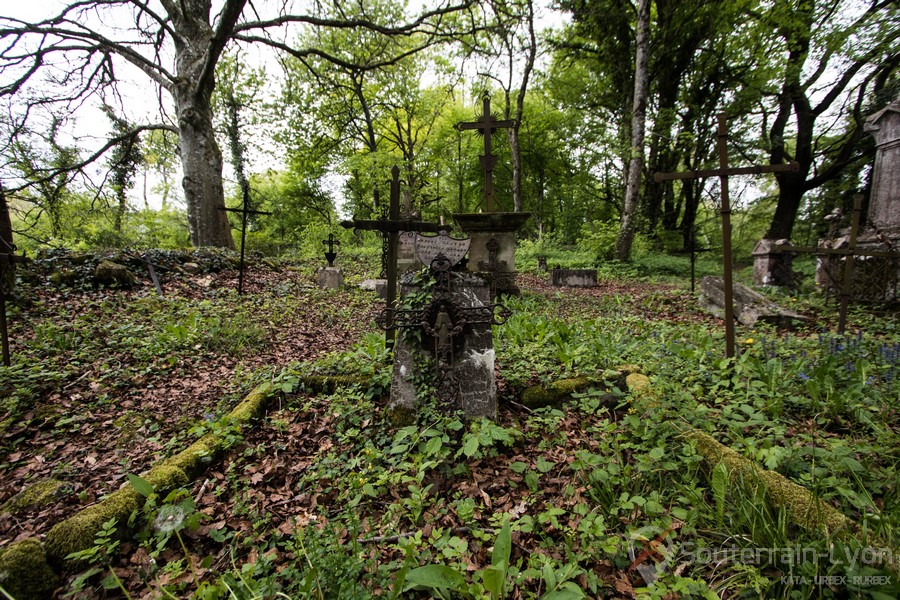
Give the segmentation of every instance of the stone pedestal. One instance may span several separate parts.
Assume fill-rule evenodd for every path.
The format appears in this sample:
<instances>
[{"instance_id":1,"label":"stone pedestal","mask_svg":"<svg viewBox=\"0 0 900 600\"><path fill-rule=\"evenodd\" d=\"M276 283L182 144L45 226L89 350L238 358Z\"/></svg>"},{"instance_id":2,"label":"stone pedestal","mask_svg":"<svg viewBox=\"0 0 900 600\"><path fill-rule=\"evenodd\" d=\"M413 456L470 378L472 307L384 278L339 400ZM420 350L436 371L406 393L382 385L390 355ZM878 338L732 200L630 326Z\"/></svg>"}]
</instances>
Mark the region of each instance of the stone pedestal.
<instances>
[{"instance_id":1,"label":"stone pedestal","mask_svg":"<svg viewBox=\"0 0 900 600\"><path fill-rule=\"evenodd\" d=\"M336 267L325 267L320 269L317 276L317 282L319 287L325 289L340 289L344 283L344 277L342 271Z\"/></svg>"},{"instance_id":2,"label":"stone pedestal","mask_svg":"<svg viewBox=\"0 0 900 600\"><path fill-rule=\"evenodd\" d=\"M752 252L753 258L753 281L755 285L776 286L791 286L793 281L793 272L792 267L794 253L773 250L773 248L782 245L789 245L789 241L784 239L776 240L763 238L759 241Z\"/></svg>"},{"instance_id":3,"label":"stone pedestal","mask_svg":"<svg viewBox=\"0 0 900 600\"><path fill-rule=\"evenodd\" d=\"M900 302L900 258L896 257L900 250L900 101L895 101L866 119L865 130L875 138L876 152L872 175L872 183L865 227L857 234L852 283L849 292L851 299L878 302ZM818 258L816 281L824 290L840 291L847 259L843 256L825 255ZM819 241L819 248L839 249L849 246L850 230L843 230L833 239ZM893 253L893 256L866 256L871 253Z\"/></svg>"},{"instance_id":4,"label":"stone pedestal","mask_svg":"<svg viewBox=\"0 0 900 600\"><path fill-rule=\"evenodd\" d=\"M471 239L467 268L470 272L477 273L487 278L492 284L497 295L519 295L519 290L515 283L515 261L516 233L530 217L530 213L462 213L451 215L458 225Z\"/></svg>"},{"instance_id":5,"label":"stone pedestal","mask_svg":"<svg viewBox=\"0 0 900 600\"><path fill-rule=\"evenodd\" d=\"M395 343L390 408L400 414L412 414L418 403L418 394L424 391L417 388L417 383L427 382L439 397L454 397L459 406L442 407L448 409L461 408L467 418L497 418L497 404L492 331L490 323L466 323L457 334L441 339L439 335L432 336L420 329L401 329ZM450 300L454 309L474 309L491 306L490 288L482 278L470 273L450 273ZM401 297L426 291L412 282L412 273L401 278ZM448 364L441 364L436 346L442 343L451 343L452 347ZM449 315L425 315L425 320L435 330L440 330L439 321ZM462 323L464 319L450 314L451 325Z\"/></svg>"},{"instance_id":6,"label":"stone pedestal","mask_svg":"<svg viewBox=\"0 0 900 600\"><path fill-rule=\"evenodd\" d=\"M399 275L411 270L417 270L423 267L423 265L416 256L415 249L415 244L416 232L404 232L399 233L398 244L397 271Z\"/></svg>"}]
</instances>

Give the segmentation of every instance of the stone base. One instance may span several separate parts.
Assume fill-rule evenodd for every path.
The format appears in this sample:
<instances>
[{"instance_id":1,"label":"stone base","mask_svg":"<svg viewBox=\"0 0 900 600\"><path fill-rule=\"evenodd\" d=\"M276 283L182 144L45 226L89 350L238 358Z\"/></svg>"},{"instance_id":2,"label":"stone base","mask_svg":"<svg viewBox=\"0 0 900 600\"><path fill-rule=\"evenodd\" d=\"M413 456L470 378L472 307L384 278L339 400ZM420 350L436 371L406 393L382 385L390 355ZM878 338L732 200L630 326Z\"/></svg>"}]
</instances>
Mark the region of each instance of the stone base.
<instances>
[{"instance_id":1,"label":"stone base","mask_svg":"<svg viewBox=\"0 0 900 600\"><path fill-rule=\"evenodd\" d=\"M516 233L530 217L530 213L467 213L452 215L461 230L471 238L468 256L467 270L474 273L479 273L493 280L497 296L504 295L519 295L520 291L515 283L515 261Z\"/></svg>"},{"instance_id":2,"label":"stone base","mask_svg":"<svg viewBox=\"0 0 900 600\"><path fill-rule=\"evenodd\" d=\"M753 251L753 284L760 286L793 286L793 272L792 265L794 254L781 251L774 251L773 246L788 245L790 241L785 239L775 240L763 238L759 241Z\"/></svg>"},{"instance_id":3,"label":"stone base","mask_svg":"<svg viewBox=\"0 0 900 600\"><path fill-rule=\"evenodd\" d=\"M446 409L461 408L466 417L472 419L483 417L497 419L497 404L492 331L490 324L475 324L467 326L454 340L451 364L440 368L435 361L434 339L426 335L420 330L399 330L395 344L393 369L389 409L395 412L408 413L416 409L419 401L416 381L429 381L435 390L450 389L458 399L460 405ZM490 289L480 277L465 273L451 273L451 296L453 303L463 309L491 305ZM424 291L410 283L412 277L406 276L401 279L400 297ZM420 372L423 363L430 364L429 372ZM417 340L413 331L417 331L423 341Z\"/></svg>"},{"instance_id":4,"label":"stone base","mask_svg":"<svg viewBox=\"0 0 900 600\"><path fill-rule=\"evenodd\" d=\"M319 287L325 289L340 289L344 283L344 277L341 270L335 267L325 267L320 269L317 276L317 282Z\"/></svg>"},{"instance_id":5,"label":"stone base","mask_svg":"<svg viewBox=\"0 0 900 600\"><path fill-rule=\"evenodd\" d=\"M594 269L562 269L556 268L551 271L551 276L550 281L551 285L558 287L597 287L597 271Z\"/></svg>"}]
</instances>

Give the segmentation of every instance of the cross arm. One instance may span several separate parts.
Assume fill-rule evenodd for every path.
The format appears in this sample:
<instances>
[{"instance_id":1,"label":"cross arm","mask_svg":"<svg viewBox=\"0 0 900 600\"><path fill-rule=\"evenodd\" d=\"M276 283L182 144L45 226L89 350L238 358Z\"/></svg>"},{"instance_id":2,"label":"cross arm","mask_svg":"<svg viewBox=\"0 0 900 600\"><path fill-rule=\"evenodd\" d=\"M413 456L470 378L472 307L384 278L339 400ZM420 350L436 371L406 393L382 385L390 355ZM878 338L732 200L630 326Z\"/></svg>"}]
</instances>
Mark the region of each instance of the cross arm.
<instances>
[{"instance_id":1,"label":"cross arm","mask_svg":"<svg viewBox=\"0 0 900 600\"><path fill-rule=\"evenodd\" d=\"M245 213L249 215L270 215L273 213L264 211L252 210L249 209L245 211L243 208L238 208L220 207L220 211L221 210L228 212Z\"/></svg>"},{"instance_id":2,"label":"cross arm","mask_svg":"<svg viewBox=\"0 0 900 600\"><path fill-rule=\"evenodd\" d=\"M362 220L354 219L341 221L340 225L345 228L350 229L374 231L378 231L386 233L405 231L432 232L436 233L443 229L447 229L447 226L436 223L424 222L409 220L388 221L380 220Z\"/></svg>"},{"instance_id":3,"label":"cross arm","mask_svg":"<svg viewBox=\"0 0 900 600\"><path fill-rule=\"evenodd\" d=\"M654 174L654 181L659 182L678 180L690 180L714 177L741 175L749 175L767 173L772 173L799 172L799 163L792 161L791 163L775 165L743 167L738 167L723 169L698 170L672 173L664 173L658 172Z\"/></svg>"},{"instance_id":4,"label":"cross arm","mask_svg":"<svg viewBox=\"0 0 900 600\"><path fill-rule=\"evenodd\" d=\"M481 121L479 122L461 122L456 125L459 130L483 130L489 127L492 129L505 128L511 128L515 126L517 120L492 120L488 122Z\"/></svg>"}]
</instances>

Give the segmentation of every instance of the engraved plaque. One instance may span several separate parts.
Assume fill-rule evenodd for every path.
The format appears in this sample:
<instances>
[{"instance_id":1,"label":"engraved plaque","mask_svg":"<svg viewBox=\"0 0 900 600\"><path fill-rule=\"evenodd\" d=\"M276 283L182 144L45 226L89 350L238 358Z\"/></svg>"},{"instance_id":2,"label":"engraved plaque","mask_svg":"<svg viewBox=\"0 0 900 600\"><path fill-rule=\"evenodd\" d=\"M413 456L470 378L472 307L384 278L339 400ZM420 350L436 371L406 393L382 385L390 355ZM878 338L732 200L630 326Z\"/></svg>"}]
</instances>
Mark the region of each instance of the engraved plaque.
<instances>
[{"instance_id":1,"label":"engraved plaque","mask_svg":"<svg viewBox=\"0 0 900 600\"><path fill-rule=\"evenodd\" d=\"M471 242L470 238L465 238L459 239L450 237L446 231L442 231L434 236L426 236L419 234L416 235L415 246L416 256L424 265L429 266L436 257L441 254L449 260L451 266L456 264L463 259L468 251Z\"/></svg>"}]
</instances>

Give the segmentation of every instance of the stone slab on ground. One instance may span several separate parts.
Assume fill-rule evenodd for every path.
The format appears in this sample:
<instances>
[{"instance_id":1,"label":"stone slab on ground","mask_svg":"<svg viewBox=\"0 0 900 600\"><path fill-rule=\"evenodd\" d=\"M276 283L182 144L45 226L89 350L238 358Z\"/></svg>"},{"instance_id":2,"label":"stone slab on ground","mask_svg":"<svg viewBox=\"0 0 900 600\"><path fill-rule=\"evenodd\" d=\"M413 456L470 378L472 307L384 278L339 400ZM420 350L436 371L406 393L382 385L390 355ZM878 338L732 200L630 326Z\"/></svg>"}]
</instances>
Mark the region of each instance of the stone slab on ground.
<instances>
[{"instance_id":1,"label":"stone slab on ground","mask_svg":"<svg viewBox=\"0 0 900 600\"><path fill-rule=\"evenodd\" d=\"M742 284L735 283L733 287L733 304L735 318L744 325L752 325L758 322L762 322L784 327L790 327L799 323L808 322L808 318L801 314L781 307L758 292ZM718 316L723 316L725 303L725 290L723 277L707 276L701 280L701 292L709 310Z\"/></svg>"},{"instance_id":2,"label":"stone slab on ground","mask_svg":"<svg viewBox=\"0 0 900 600\"><path fill-rule=\"evenodd\" d=\"M593 287L597 286L597 273L596 269L562 269L556 268L551 271L551 276L550 281L551 285L558 287Z\"/></svg>"}]
</instances>

